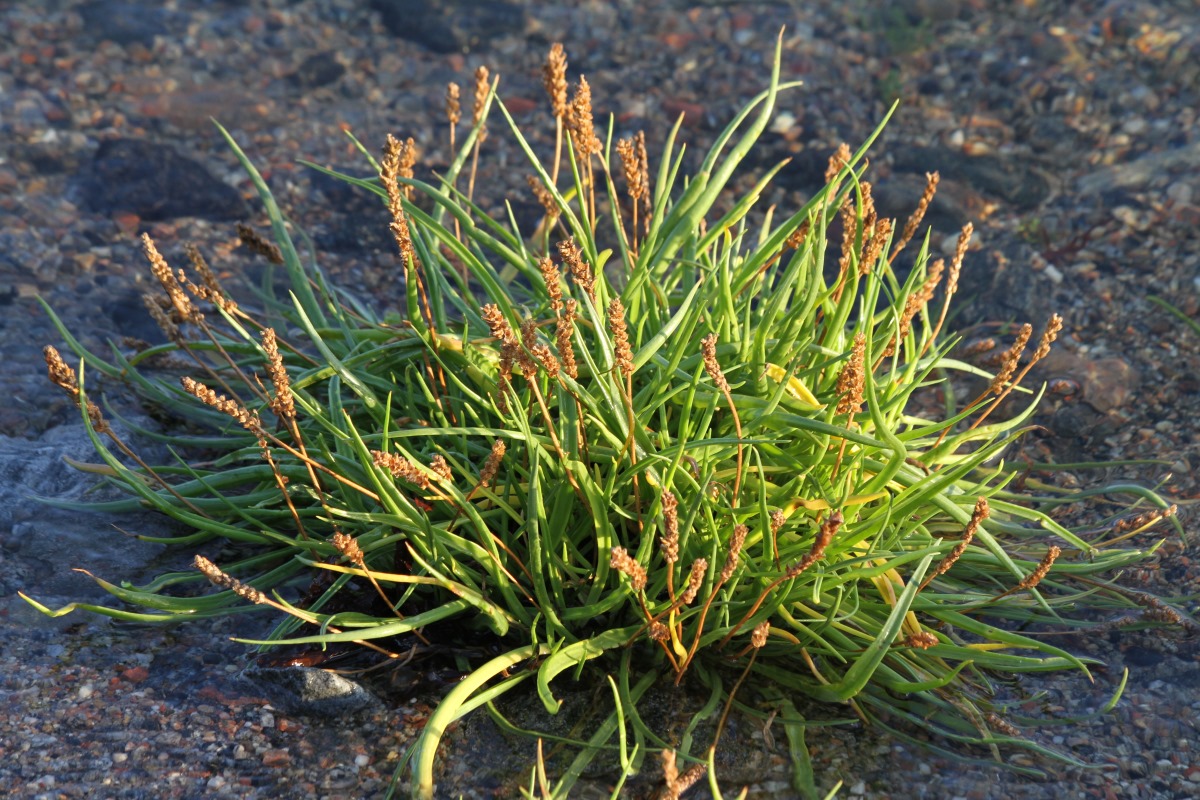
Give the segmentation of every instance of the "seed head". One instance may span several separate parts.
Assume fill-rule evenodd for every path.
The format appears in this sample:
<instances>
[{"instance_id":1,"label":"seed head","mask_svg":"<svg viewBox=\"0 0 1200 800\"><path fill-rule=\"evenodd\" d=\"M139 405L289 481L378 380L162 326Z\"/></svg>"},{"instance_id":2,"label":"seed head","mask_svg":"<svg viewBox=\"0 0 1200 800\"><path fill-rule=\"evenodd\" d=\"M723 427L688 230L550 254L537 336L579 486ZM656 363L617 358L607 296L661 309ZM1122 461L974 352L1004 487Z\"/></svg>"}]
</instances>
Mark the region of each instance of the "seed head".
<instances>
[{"instance_id":1,"label":"seed head","mask_svg":"<svg viewBox=\"0 0 1200 800\"><path fill-rule=\"evenodd\" d=\"M262 427L256 412L249 411L236 401L218 394L204 384L184 376L181 380L183 388L190 394L205 404L235 419L249 431L258 435L262 433Z\"/></svg>"},{"instance_id":2,"label":"seed head","mask_svg":"<svg viewBox=\"0 0 1200 800\"><path fill-rule=\"evenodd\" d=\"M484 121L484 110L487 98L490 91L489 71L486 66L481 65L476 69L475 76L474 103L473 108L473 126L480 128L476 141L480 144L485 140L487 133Z\"/></svg>"},{"instance_id":3,"label":"seed head","mask_svg":"<svg viewBox=\"0 0 1200 800\"><path fill-rule=\"evenodd\" d=\"M584 289L591 300L595 302L595 280L590 266L582 259L582 251L573 240L568 239L558 243L558 249L563 263L567 266L576 285Z\"/></svg>"},{"instance_id":4,"label":"seed head","mask_svg":"<svg viewBox=\"0 0 1200 800\"><path fill-rule=\"evenodd\" d=\"M460 88L457 83L452 82L448 83L445 98L445 110L449 124L455 127L461 119Z\"/></svg>"},{"instance_id":5,"label":"seed head","mask_svg":"<svg viewBox=\"0 0 1200 800\"><path fill-rule=\"evenodd\" d=\"M238 222L236 229L241 244L253 253L266 259L273 264L280 265L284 263L282 253L277 245L249 226Z\"/></svg>"},{"instance_id":6,"label":"seed head","mask_svg":"<svg viewBox=\"0 0 1200 800\"><path fill-rule=\"evenodd\" d=\"M852 155L848 144L843 142L831 156L829 160L825 174L825 184L831 183L842 169L849 164Z\"/></svg>"},{"instance_id":7,"label":"seed head","mask_svg":"<svg viewBox=\"0 0 1200 800\"><path fill-rule=\"evenodd\" d=\"M364 555L355 538L340 531L336 531L331 538L330 542L346 559L361 566L363 563Z\"/></svg>"},{"instance_id":8,"label":"seed head","mask_svg":"<svg viewBox=\"0 0 1200 800\"><path fill-rule=\"evenodd\" d=\"M708 563L706 559L702 558L698 558L692 564L689 576L688 584L682 596L682 603L686 605L692 603L695 599L702 585L704 576L708 567Z\"/></svg>"},{"instance_id":9,"label":"seed head","mask_svg":"<svg viewBox=\"0 0 1200 800\"><path fill-rule=\"evenodd\" d=\"M928 631L923 630L905 638L901 643L904 646L924 650L939 644L939 640L936 635Z\"/></svg>"},{"instance_id":10,"label":"seed head","mask_svg":"<svg viewBox=\"0 0 1200 800\"><path fill-rule=\"evenodd\" d=\"M567 121L576 149L583 158L602 152L602 146L595 134L590 86L584 76L580 76L579 82L567 113Z\"/></svg>"},{"instance_id":11,"label":"seed head","mask_svg":"<svg viewBox=\"0 0 1200 800\"><path fill-rule=\"evenodd\" d=\"M719 389L726 393L730 392L730 387L718 361L716 353L717 337L715 333L710 333L701 340L701 351L705 369L710 378Z\"/></svg>"},{"instance_id":12,"label":"seed head","mask_svg":"<svg viewBox=\"0 0 1200 800\"><path fill-rule=\"evenodd\" d=\"M551 307L556 316L560 315L563 306L562 297L561 277L557 265L546 255L539 259L538 266L545 284Z\"/></svg>"},{"instance_id":13,"label":"seed head","mask_svg":"<svg viewBox=\"0 0 1200 800\"><path fill-rule=\"evenodd\" d=\"M431 484L429 478L416 464L400 455L376 450L372 450L371 453L374 464L388 471L392 476L403 480L422 489L428 489Z\"/></svg>"},{"instance_id":14,"label":"seed head","mask_svg":"<svg viewBox=\"0 0 1200 800\"><path fill-rule=\"evenodd\" d=\"M262 341L264 350L268 358L268 372L274 386L275 394L270 403L271 410L278 416L284 419L294 419L296 414L293 395L290 386L290 381L279 350L275 332L273 328L264 328L262 332Z\"/></svg>"},{"instance_id":15,"label":"seed head","mask_svg":"<svg viewBox=\"0 0 1200 800\"><path fill-rule=\"evenodd\" d=\"M554 43L549 52L542 71L544 88L550 100L553 116L557 118L564 117L568 111L568 87L566 77L568 63L563 47L561 43Z\"/></svg>"},{"instance_id":16,"label":"seed head","mask_svg":"<svg viewBox=\"0 0 1200 800\"><path fill-rule=\"evenodd\" d=\"M676 563L679 559L679 540L678 501L675 494L665 489L661 494L661 500L664 518L664 535L659 539L664 558L667 564Z\"/></svg>"},{"instance_id":17,"label":"seed head","mask_svg":"<svg viewBox=\"0 0 1200 800\"><path fill-rule=\"evenodd\" d=\"M550 190L542 183L541 179L533 175L526 175L526 182L542 207L548 225L552 224L560 216L560 210L554 197Z\"/></svg>"},{"instance_id":18,"label":"seed head","mask_svg":"<svg viewBox=\"0 0 1200 800\"><path fill-rule=\"evenodd\" d=\"M211 582L216 586L230 590L247 601L257 604L266 604L267 600L265 595L260 591L223 572L211 561L200 555L195 555L194 560L194 566Z\"/></svg>"},{"instance_id":19,"label":"seed head","mask_svg":"<svg viewBox=\"0 0 1200 800\"><path fill-rule=\"evenodd\" d=\"M1055 561L1061 553L1061 549L1057 546L1051 545L1046 554L1036 568L1018 584L1017 590L1026 590L1034 588L1043 580L1050 570Z\"/></svg>"},{"instance_id":20,"label":"seed head","mask_svg":"<svg viewBox=\"0 0 1200 800\"><path fill-rule=\"evenodd\" d=\"M938 171L926 174L927 182L917 207L907 221L900 238L893 248L892 259L912 240L919 227L935 194L940 177Z\"/></svg>"},{"instance_id":21,"label":"seed head","mask_svg":"<svg viewBox=\"0 0 1200 800\"><path fill-rule=\"evenodd\" d=\"M509 323L497 305L493 304L486 304L481 309L481 317L488 326L492 336L502 343L516 343L516 337Z\"/></svg>"},{"instance_id":22,"label":"seed head","mask_svg":"<svg viewBox=\"0 0 1200 800\"><path fill-rule=\"evenodd\" d=\"M629 577L632 588L636 591L641 591L645 588L647 577L645 569L622 547L613 547L610 556L610 565L615 569Z\"/></svg>"},{"instance_id":23,"label":"seed head","mask_svg":"<svg viewBox=\"0 0 1200 800\"><path fill-rule=\"evenodd\" d=\"M491 484L497 473L506 451L506 445L503 440L498 439L493 442L491 450L485 462L480 474L479 485L485 488Z\"/></svg>"},{"instance_id":24,"label":"seed head","mask_svg":"<svg viewBox=\"0 0 1200 800\"><path fill-rule=\"evenodd\" d=\"M439 454L435 454L431 459L430 464L430 469L443 483L450 483L453 478L452 470L445 457Z\"/></svg>"},{"instance_id":25,"label":"seed head","mask_svg":"<svg viewBox=\"0 0 1200 800\"><path fill-rule=\"evenodd\" d=\"M572 340L577 302L573 299L567 299L565 306L565 313L556 320L556 345L562 365L562 370L571 378L575 380L578 376L578 369L575 357Z\"/></svg>"},{"instance_id":26,"label":"seed head","mask_svg":"<svg viewBox=\"0 0 1200 800\"><path fill-rule=\"evenodd\" d=\"M728 545L727 556L720 575L720 583L725 583L730 579L738 564L741 551L748 533L748 526L739 523L734 529Z\"/></svg>"},{"instance_id":27,"label":"seed head","mask_svg":"<svg viewBox=\"0 0 1200 800\"><path fill-rule=\"evenodd\" d=\"M836 412L840 414L849 413L858 413L862 411L865 385L865 370L864 366L865 350L865 335L860 332L855 335L849 358L838 375L836 386L839 396Z\"/></svg>"},{"instance_id":28,"label":"seed head","mask_svg":"<svg viewBox=\"0 0 1200 800\"><path fill-rule=\"evenodd\" d=\"M999 394L1005 385L1015 373L1021 356L1024 351L1032 333L1032 327L1027 323L1021 327L1012 346L1003 354L1000 367L989 388L989 393Z\"/></svg>"},{"instance_id":29,"label":"seed head","mask_svg":"<svg viewBox=\"0 0 1200 800\"><path fill-rule=\"evenodd\" d=\"M634 370L633 356L627 330L624 307L619 298L613 298L608 308L608 319L613 338L616 364L625 378L630 378Z\"/></svg>"},{"instance_id":30,"label":"seed head","mask_svg":"<svg viewBox=\"0 0 1200 800\"><path fill-rule=\"evenodd\" d=\"M751 644L753 648L760 649L767 643L770 627L769 621L765 620L753 628L751 636Z\"/></svg>"}]
</instances>

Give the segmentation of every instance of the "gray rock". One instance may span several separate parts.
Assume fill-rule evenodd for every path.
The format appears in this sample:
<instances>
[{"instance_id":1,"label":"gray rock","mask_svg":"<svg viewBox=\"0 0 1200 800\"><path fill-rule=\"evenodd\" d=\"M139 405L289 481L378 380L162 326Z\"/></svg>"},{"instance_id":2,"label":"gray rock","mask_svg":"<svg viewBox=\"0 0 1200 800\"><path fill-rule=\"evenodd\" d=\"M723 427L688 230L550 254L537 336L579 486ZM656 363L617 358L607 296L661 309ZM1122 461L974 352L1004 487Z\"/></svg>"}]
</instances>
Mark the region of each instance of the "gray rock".
<instances>
[{"instance_id":1,"label":"gray rock","mask_svg":"<svg viewBox=\"0 0 1200 800\"><path fill-rule=\"evenodd\" d=\"M250 666L241 673L241 677L265 693L271 703L289 713L334 717L382 708L383 704L375 695L357 683L336 673L316 668L297 666L278 668Z\"/></svg>"}]
</instances>

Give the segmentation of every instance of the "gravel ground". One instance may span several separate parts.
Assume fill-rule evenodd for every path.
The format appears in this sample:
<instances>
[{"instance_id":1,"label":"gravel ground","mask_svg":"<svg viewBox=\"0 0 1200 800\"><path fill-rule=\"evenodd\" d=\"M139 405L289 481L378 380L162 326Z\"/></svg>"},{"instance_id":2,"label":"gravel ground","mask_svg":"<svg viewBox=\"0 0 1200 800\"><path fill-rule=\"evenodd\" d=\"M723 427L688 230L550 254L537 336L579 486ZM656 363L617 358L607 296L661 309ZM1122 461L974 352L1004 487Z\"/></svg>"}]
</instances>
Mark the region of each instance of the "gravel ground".
<instances>
[{"instance_id":1,"label":"gravel ground","mask_svg":"<svg viewBox=\"0 0 1200 800\"><path fill-rule=\"evenodd\" d=\"M548 6L520 0L428 3L355 0L135 2L61 0L42 3L0 2L0 345L10 400L0 408L0 447L17 462L80 438L74 411L45 381L39 347L62 341L34 297L45 297L89 346L119 335L158 338L138 299L146 278L135 235L148 230L170 259L192 240L231 281L256 279L255 266L236 245L234 221L264 224L248 183L208 121L216 116L247 149L294 220L313 235L326 274L382 306L394 299L394 265L380 208L298 166L297 159L362 170L344 127L377 150L387 132L416 138L427 171L448 163L442 100L448 80L466 84L479 63L502 75L501 96L540 149L550 137L539 67L550 42L565 43L573 77L586 72L598 111L614 113L619 135L645 128L651 144L684 112L684 138L697 154L744 101L762 87L774 35L785 24L784 74L803 79L754 157L757 171L790 156L771 201L794 209L818 183L830 150L869 134L895 96L904 102L873 151L871 174L882 213L905 216L930 169L941 171L941 191L929 218L939 248L969 219L977 229L959 326L975 332L1062 312L1068 333L1043 378L1063 381L1039 418L1043 430L1024 445L1036 460L1156 459L1160 464L1055 476L1058 481L1165 483L1188 535L1167 540L1155 562L1127 578L1128 585L1166 595L1196 595L1195 516L1200 335L1149 299L1163 297L1195 322L1200 316L1200 142L1200 12L1192 0L800 2L572 2ZM257 629L244 617L168 630L111 624L81 613L49 621L14 595L20 589L52 605L98 594L72 567L83 566L111 579L161 568L174 556L126 547L108 520L49 515L20 502L22 494L62 492L70 477L5 482L7 516L0 518L1 630L0 791L14 797L377 797L433 698L420 695L348 716L291 713L238 676L245 652L227 637ZM1132 673L1124 699L1105 717L1033 734L1098 766L1037 781L994 768L968 766L852 728L819 729L809 736L820 787L844 780L846 796L878 798L1188 798L1200 795L1200 665L1196 637L1184 631L1066 637L1069 647L1108 662L1091 686L1075 675L1029 680L1025 689L1047 693L1039 710L1065 718L1102 706L1126 665ZM532 751L475 719L457 729L446 753L445 796L513 795L513 764L526 771ZM783 754L755 731L735 730L728 788L749 783L755 795L787 795ZM486 206L511 196L518 216L534 213L514 144L497 129L488 140L479 184ZM126 531L154 532L155 521L120 520ZM1104 500L1081 514L1112 511Z\"/></svg>"}]
</instances>

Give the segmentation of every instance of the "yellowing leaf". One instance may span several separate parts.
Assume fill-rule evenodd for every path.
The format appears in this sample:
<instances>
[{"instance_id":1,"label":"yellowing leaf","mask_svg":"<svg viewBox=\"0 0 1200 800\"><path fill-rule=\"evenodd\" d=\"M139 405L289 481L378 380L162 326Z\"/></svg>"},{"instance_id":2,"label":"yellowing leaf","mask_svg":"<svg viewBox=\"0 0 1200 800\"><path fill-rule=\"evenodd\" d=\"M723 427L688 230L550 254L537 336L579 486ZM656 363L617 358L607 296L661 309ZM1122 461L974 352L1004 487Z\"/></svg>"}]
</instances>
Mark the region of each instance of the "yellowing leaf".
<instances>
[{"instance_id":1,"label":"yellowing leaf","mask_svg":"<svg viewBox=\"0 0 1200 800\"><path fill-rule=\"evenodd\" d=\"M825 407L816 398L804 383L797 377L789 374L786 370L779 366L771 363L766 363L766 375L777 383L781 383L787 377L786 391L787 395L807 408L813 410L819 410Z\"/></svg>"}]
</instances>

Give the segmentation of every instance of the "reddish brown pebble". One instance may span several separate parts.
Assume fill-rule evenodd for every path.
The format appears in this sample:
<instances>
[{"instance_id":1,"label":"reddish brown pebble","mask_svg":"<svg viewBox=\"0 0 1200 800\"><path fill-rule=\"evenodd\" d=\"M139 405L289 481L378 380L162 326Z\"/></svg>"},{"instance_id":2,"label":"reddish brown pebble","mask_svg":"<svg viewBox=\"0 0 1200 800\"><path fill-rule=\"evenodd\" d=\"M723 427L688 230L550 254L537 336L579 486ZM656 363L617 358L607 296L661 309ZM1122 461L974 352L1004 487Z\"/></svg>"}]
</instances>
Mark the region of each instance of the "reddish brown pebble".
<instances>
[{"instance_id":1,"label":"reddish brown pebble","mask_svg":"<svg viewBox=\"0 0 1200 800\"><path fill-rule=\"evenodd\" d=\"M139 683L145 680L149 677L149 671L144 667L138 667L130 668L125 670L121 673L121 677L125 680L131 683Z\"/></svg>"},{"instance_id":2,"label":"reddish brown pebble","mask_svg":"<svg viewBox=\"0 0 1200 800\"><path fill-rule=\"evenodd\" d=\"M264 752L262 756L262 765L269 767L274 767L286 765L290 762L290 757L286 749L269 749Z\"/></svg>"}]
</instances>

